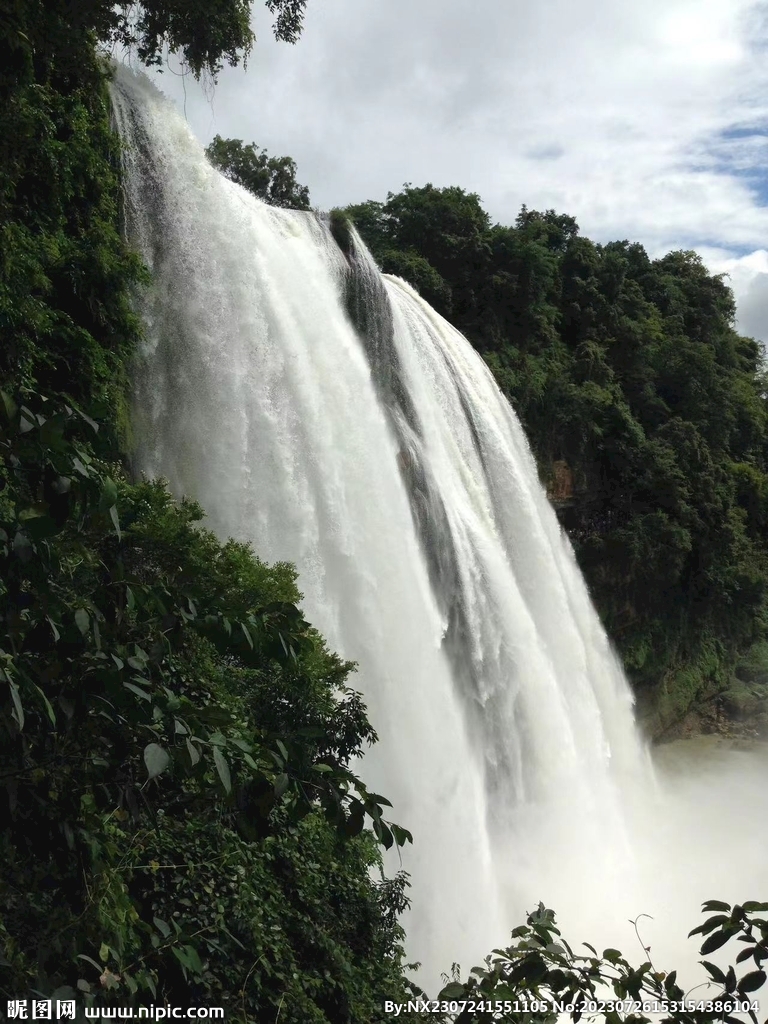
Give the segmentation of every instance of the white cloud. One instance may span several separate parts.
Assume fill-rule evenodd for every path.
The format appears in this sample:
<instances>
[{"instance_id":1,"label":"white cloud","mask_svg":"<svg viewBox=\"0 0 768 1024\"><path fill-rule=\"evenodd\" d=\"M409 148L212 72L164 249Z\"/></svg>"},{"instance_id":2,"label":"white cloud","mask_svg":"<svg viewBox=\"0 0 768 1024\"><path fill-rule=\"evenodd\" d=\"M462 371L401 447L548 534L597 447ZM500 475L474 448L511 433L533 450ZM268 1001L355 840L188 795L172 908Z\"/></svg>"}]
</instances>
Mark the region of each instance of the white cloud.
<instances>
[{"instance_id":1,"label":"white cloud","mask_svg":"<svg viewBox=\"0 0 768 1024\"><path fill-rule=\"evenodd\" d=\"M272 153L292 155L315 203L323 207L383 197L406 181L458 184L480 194L493 219L511 223L523 202L530 208L553 208L576 217L585 234L600 241L621 237L642 242L653 254L681 246L731 259L742 325L749 322L753 333L768 336L766 277L743 253L768 245L768 8L763 0L647 0L640 5L607 0L549 0L540 4L503 0L309 0L304 35L295 47L272 42L266 9L257 1L255 14L258 42L248 70L226 69L210 102L198 85L186 81L186 107L193 130L206 142L216 133L256 141ZM178 100L182 98L182 81L166 73L160 85Z\"/></svg>"},{"instance_id":2,"label":"white cloud","mask_svg":"<svg viewBox=\"0 0 768 1024\"><path fill-rule=\"evenodd\" d=\"M743 334L757 339L768 345L768 250L760 249L741 257L734 257L722 249L700 249L700 253L711 273L725 273L736 298L737 306L737 329Z\"/></svg>"}]
</instances>

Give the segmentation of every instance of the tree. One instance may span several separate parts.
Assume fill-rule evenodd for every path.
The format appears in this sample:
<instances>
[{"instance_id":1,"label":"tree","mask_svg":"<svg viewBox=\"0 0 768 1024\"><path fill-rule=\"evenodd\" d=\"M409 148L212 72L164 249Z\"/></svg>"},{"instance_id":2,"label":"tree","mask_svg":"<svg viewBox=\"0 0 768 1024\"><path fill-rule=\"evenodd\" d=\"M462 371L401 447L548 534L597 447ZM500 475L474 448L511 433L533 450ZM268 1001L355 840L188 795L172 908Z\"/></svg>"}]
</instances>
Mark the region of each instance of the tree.
<instances>
[{"instance_id":1,"label":"tree","mask_svg":"<svg viewBox=\"0 0 768 1024\"><path fill-rule=\"evenodd\" d=\"M142 62L149 65L161 64L165 47L172 53L180 52L196 78L206 71L215 77L225 62L232 66L247 58L256 40L249 23L252 0L186 0L182 4L161 0L145 0L138 4L124 1L113 8L109 0L98 4L102 38L135 48ZM301 33L306 0L266 0L266 5L275 18L273 29L275 39L295 44Z\"/></svg>"},{"instance_id":2,"label":"tree","mask_svg":"<svg viewBox=\"0 0 768 1024\"><path fill-rule=\"evenodd\" d=\"M256 39L249 23L253 0L185 0L181 3L174 0L121 0L116 5L110 0L50 0L46 17L55 18L70 30L92 32L103 42L135 49L140 60L147 65L160 65L166 51L180 53L196 78L207 72L215 77L225 63L233 66L248 58ZM278 41L295 43L301 34L306 0L265 0L267 8L275 17L273 32ZM23 9L27 4L22 0L17 9Z\"/></svg>"},{"instance_id":3,"label":"tree","mask_svg":"<svg viewBox=\"0 0 768 1024\"><path fill-rule=\"evenodd\" d=\"M454 323L462 330L475 322L477 307L476 298L487 270L490 251L486 237L489 221L477 195L457 187L439 188L429 184L417 188L406 182L400 194L389 193L385 204L371 202L348 206L345 211L355 224L384 272L402 276L445 317L451 315Z\"/></svg>"},{"instance_id":4,"label":"tree","mask_svg":"<svg viewBox=\"0 0 768 1024\"><path fill-rule=\"evenodd\" d=\"M254 143L244 144L241 140L221 138L218 134L206 150L207 156L229 179L241 185L262 200L272 205L301 210L310 210L309 189L296 182L296 164L290 157L269 157L266 150L259 151Z\"/></svg>"}]
</instances>

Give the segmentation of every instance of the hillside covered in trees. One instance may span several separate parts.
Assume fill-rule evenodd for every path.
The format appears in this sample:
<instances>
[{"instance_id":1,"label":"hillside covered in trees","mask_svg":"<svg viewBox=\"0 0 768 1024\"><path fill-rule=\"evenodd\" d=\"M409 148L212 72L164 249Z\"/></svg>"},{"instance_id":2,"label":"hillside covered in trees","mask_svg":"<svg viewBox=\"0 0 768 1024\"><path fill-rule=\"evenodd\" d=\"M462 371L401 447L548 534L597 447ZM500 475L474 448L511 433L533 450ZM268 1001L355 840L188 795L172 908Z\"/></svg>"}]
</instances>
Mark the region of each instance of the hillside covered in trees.
<instances>
[{"instance_id":1,"label":"hillside covered in trees","mask_svg":"<svg viewBox=\"0 0 768 1024\"><path fill-rule=\"evenodd\" d=\"M674 252L652 261L641 245L622 241L599 245L581 236L572 216L522 209L514 226L493 225L476 195L459 188L406 187L383 203L372 201L345 209L384 271L404 277L478 348L522 419L545 482L571 540L606 629L619 649L650 732L661 735L694 708L710 718L719 708L707 702L720 693L720 708L766 732L766 587L768 583L768 403L761 346L734 330L735 302L725 279L710 275L695 252Z\"/></svg>"},{"instance_id":2,"label":"hillside covered in trees","mask_svg":"<svg viewBox=\"0 0 768 1024\"><path fill-rule=\"evenodd\" d=\"M202 511L192 502L176 504L161 484L130 480L129 365L142 331L130 299L149 277L120 237L120 145L111 128L104 44L127 43L150 65L169 44L199 73L239 59L252 45L247 2L168 4L17 0L0 5L0 992L9 1003L30 997L120 1007L155 1004L224 1006L231 1021L297 1024L361 1024L392 1019L384 1003L409 999L399 918L407 902L407 878L375 876L381 849L410 842L384 797L368 792L349 766L375 738L351 672L302 616L296 572L287 564L267 566L247 546L218 540L200 526ZM559 459L574 472L574 498L564 512L604 614L637 678L652 686L655 669L709 682L762 634L765 490L763 402L756 345L733 334L730 294L688 255L651 264L637 246L597 247L579 238L569 219L526 213L515 229L491 228L475 197L427 188L351 211L384 268L409 278L481 348L526 421L545 473ZM539 907L492 966L447 986L445 999L473 1000L473 1009L400 1013L406 1020L519 1020L511 999L544 1001L530 1019L552 1021L551 999L593 998L602 980L617 998L684 998L674 976L631 965L614 949L581 958L559 940L552 912ZM750 941L740 977L709 965L719 995L747 999L764 983L768 941L765 903L713 906L702 954L740 936ZM283 175L271 198L308 203L289 162L271 163L255 150L261 188ZM278 37L293 42L301 29L301 0L269 0ZM696 1023L724 1018L719 1010L680 1009L673 1019ZM678 612L663 632L660 601Z\"/></svg>"}]
</instances>

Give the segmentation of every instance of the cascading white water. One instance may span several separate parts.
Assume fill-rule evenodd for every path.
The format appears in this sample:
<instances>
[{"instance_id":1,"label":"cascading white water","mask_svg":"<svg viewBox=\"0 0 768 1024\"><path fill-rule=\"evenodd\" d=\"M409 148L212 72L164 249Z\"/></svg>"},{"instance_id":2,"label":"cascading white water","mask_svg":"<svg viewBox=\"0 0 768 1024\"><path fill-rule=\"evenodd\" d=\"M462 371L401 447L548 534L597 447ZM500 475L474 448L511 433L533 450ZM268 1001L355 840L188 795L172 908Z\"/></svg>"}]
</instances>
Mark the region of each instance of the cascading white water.
<instances>
[{"instance_id":1,"label":"cascading white water","mask_svg":"<svg viewBox=\"0 0 768 1024\"><path fill-rule=\"evenodd\" d=\"M361 774L394 803L393 818L413 831L415 844L401 855L412 877L409 952L425 964L421 980L431 988L456 959L466 968L505 939L538 899L565 898L573 921L596 923L636 894L637 820L651 826L656 779L633 720L631 694L593 609L568 543L538 481L535 465L519 423L475 350L402 281L381 277L353 231L341 250L326 223L314 215L269 208L213 170L180 116L146 80L120 69L113 92L116 115L126 146L127 231L152 271L152 284L141 300L147 338L136 373L136 467L201 502L216 533L252 542L260 557L296 563L306 614L340 655L360 663L355 685L363 691L380 742L364 760ZM579 878L579 891L563 889L563 880ZM636 914L652 909L629 901Z\"/></svg>"}]
</instances>

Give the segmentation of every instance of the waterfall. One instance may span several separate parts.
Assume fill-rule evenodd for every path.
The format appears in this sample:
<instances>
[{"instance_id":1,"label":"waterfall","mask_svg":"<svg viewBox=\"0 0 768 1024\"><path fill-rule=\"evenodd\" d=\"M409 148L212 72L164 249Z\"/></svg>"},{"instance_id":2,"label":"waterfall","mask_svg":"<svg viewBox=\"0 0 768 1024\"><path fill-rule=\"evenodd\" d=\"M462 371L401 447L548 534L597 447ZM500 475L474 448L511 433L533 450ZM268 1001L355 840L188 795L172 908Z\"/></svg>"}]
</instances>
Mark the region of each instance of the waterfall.
<instances>
[{"instance_id":1,"label":"waterfall","mask_svg":"<svg viewBox=\"0 0 768 1024\"><path fill-rule=\"evenodd\" d=\"M402 851L402 866L411 873L412 908L405 921L409 954L423 962L422 980L431 988L456 959L467 969L507 938L537 901L567 895L577 920L587 920L598 887L606 907L626 898L638 843L632 833L637 795L654 793L656 777L634 722L631 693L591 603L571 550L539 483L535 463L519 422L477 352L402 280L381 275L353 229L337 241L329 223L318 215L270 208L214 170L179 114L146 79L120 68L113 89L114 109L125 147L126 232L152 272L152 285L138 300L147 333L135 373L136 468L200 502L215 533L251 542L261 558L297 564L305 614L340 655L360 665L352 684L362 691L380 740L358 768L366 782L394 803L393 819L413 831L415 845Z\"/></svg>"}]
</instances>

